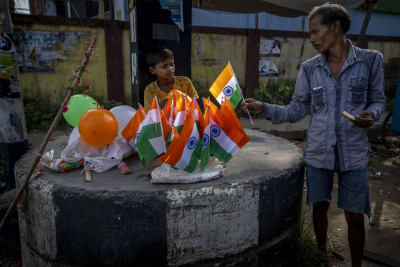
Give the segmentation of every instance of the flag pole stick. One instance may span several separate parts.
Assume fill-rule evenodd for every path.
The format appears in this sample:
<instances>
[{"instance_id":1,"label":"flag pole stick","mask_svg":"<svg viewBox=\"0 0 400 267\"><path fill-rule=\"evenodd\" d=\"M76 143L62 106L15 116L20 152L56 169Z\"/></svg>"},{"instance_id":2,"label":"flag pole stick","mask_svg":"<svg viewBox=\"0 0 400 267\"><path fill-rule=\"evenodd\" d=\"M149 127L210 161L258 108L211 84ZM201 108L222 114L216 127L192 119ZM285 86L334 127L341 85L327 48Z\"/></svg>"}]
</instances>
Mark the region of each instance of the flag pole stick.
<instances>
[{"instance_id":1,"label":"flag pole stick","mask_svg":"<svg viewBox=\"0 0 400 267\"><path fill-rule=\"evenodd\" d=\"M72 85L67 94L64 100L61 104L57 114L52 123L48 131L32 164L26 177L13 200L10 204L6 213L2 219L0 225L0 233L3 228L7 219L10 215L28 184L35 169L39 162L46 147L53 132L61 118L64 108L68 103L70 98L76 91L80 81L81 75L84 71L88 63L93 51L93 49L97 39L97 33L92 39L90 43L87 51L82 61L78 71L74 76L74 80Z\"/></svg>"},{"instance_id":2,"label":"flag pole stick","mask_svg":"<svg viewBox=\"0 0 400 267\"><path fill-rule=\"evenodd\" d=\"M239 90L243 100L242 100L245 105L247 113L249 117L251 124L254 125L253 121L251 117L250 113L248 109L247 104L244 100L244 97L241 89L239 85ZM231 69L232 69L233 74L236 80L237 82L238 80L236 76L232 66L229 60L228 63L229 64Z\"/></svg>"}]
</instances>

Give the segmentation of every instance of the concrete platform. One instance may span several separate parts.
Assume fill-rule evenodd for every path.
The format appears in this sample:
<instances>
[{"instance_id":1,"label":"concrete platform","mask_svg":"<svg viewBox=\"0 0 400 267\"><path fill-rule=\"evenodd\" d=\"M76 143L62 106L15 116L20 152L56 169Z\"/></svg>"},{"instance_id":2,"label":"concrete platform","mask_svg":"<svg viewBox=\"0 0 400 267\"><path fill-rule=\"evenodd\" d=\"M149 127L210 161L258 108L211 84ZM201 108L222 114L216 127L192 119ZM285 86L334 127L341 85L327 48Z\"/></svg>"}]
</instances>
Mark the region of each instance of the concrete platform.
<instances>
[{"instance_id":1,"label":"concrete platform","mask_svg":"<svg viewBox=\"0 0 400 267\"><path fill-rule=\"evenodd\" d=\"M156 161L143 168L135 155L125 161L134 173L125 177L115 169L102 173L92 173L93 182L86 183L79 169L65 174L58 174L47 171L38 179L32 181L24 197L27 206L25 211L19 214L23 265L28 266L176 266L191 264L198 266L208 266L216 264L243 265L254 261L266 263L281 262L289 259L293 242L298 230L303 188L304 166L300 149L286 140L254 130L246 130L251 140L227 165L225 176L217 180L193 184L151 184L148 178L152 169L160 164ZM38 150L34 149L20 159L16 166L17 183L21 182ZM66 135L54 139L48 147L60 152L67 142Z\"/></svg>"}]
</instances>

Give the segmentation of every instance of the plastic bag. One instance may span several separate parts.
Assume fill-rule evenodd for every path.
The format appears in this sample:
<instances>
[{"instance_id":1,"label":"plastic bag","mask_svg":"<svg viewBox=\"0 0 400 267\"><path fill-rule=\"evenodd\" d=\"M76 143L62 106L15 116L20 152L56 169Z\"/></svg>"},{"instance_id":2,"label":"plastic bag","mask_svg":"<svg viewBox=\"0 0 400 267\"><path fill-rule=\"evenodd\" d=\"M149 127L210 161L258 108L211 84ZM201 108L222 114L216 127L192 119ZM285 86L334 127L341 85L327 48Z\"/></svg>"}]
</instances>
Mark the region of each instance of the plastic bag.
<instances>
[{"instance_id":1,"label":"plastic bag","mask_svg":"<svg viewBox=\"0 0 400 267\"><path fill-rule=\"evenodd\" d=\"M55 172L60 172L64 173L80 167L83 163L83 159L67 162L61 159L55 159L54 156L54 150L52 149L44 154L41 159L40 163L49 169Z\"/></svg>"},{"instance_id":2,"label":"plastic bag","mask_svg":"<svg viewBox=\"0 0 400 267\"><path fill-rule=\"evenodd\" d=\"M74 162L83 158L85 162L85 168L98 172L102 172L106 171L119 164L122 159L132 154L133 150L123 138L117 136L112 143L107 146L103 147L98 147L92 146L88 144L83 141L79 134L78 128L74 128L71 134L67 145L61 154L62 161L70 162Z\"/></svg>"}]
</instances>

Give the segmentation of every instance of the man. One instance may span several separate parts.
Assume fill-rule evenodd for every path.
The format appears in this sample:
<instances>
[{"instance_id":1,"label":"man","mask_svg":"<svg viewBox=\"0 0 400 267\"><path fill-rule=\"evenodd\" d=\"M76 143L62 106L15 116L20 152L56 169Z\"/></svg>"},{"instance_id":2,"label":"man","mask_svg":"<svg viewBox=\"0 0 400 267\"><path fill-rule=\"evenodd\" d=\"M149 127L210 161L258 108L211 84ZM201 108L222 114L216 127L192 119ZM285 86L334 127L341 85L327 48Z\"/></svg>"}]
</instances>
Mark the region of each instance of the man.
<instances>
[{"instance_id":1,"label":"man","mask_svg":"<svg viewBox=\"0 0 400 267\"><path fill-rule=\"evenodd\" d=\"M307 202L313 204L313 224L319 248L326 254L327 229L328 225L327 212L330 204L333 181L333 171L338 173L338 207L344 210L345 216L348 226L348 237L352 260L352 266L361 266L362 253L365 240L364 214L370 215L370 209L368 181L368 161L371 151L367 138L367 128L380 118L385 106L383 66L383 57L379 52L357 48L345 37L350 26L351 20L349 13L341 6L336 4L326 4L313 8L309 15L309 28L311 45L321 54L303 63L299 72L291 103L287 106L281 106L264 103L251 99L245 99L241 109L246 110L246 106L250 111L263 114L274 123L295 122L304 118L307 112L311 107L311 120L307 135L307 142L304 156L306 164L306 172L308 191ZM340 116L343 111L356 115L356 120L352 122Z\"/></svg>"}]
</instances>

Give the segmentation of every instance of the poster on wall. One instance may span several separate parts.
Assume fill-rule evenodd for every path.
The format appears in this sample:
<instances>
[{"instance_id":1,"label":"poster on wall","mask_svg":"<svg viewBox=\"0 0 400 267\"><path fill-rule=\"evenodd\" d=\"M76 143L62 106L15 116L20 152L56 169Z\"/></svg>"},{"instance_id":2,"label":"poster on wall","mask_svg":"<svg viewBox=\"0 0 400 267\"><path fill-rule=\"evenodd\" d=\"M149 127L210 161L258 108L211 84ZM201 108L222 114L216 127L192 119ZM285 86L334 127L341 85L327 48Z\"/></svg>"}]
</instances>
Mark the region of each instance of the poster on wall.
<instances>
[{"instance_id":1,"label":"poster on wall","mask_svg":"<svg viewBox=\"0 0 400 267\"><path fill-rule=\"evenodd\" d=\"M85 32L57 32L35 31L24 31L22 32L15 32L16 37L16 44L18 65L21 72L54 72L54 62L57 60L67 60L68 58L64 53L60 53L60 51L73 51L77 49L77 47L81 41L80 38L88 34Z\"/></svg>"},{"instance_id":2,"label":"poster on wall","mask_svg":"<svg viewBox=\"0 0 400 267\"><path fill-rule=\"evenodd\" d=\"M26 139L26 132L24 120L24 113L19 84L17 69L15 49L11 36L6 33L0 33L0 142L10 143L19 142Z\"/></svg>"},{"instance_id":3,"label":"poster on wall","mask_svg":"<svg viewBox=\"0 0 400 267\"><path fill-rule=\"evenodd\" d=\"M279 40L275 40L261 37L263 38L260 39L260 55L263 56L279 57L280 55L280 42Z\"/></svg>"},{"instance_id":4,"label":"poster on wall","mask_svg":"<svg viewBox=\"0 0 400 267\"><path fill-rule=\"evenodd\" d=\"M170 15L170 19L178 26L181 31L184 31L183 16L183 1L181 0L160 0L160 4L162 9L166 9L167 10L171 13Z\"/></svg>"},{"instance_id":5,"label":"poster on wall","mask_svg":"<svg viewBox=\"0 0 400 267\"><path fill-rule=\"evenodd\" d=\"M275 65L271 60L260 60L259 63L259 76L262 77L278 77L279 75L279 71Z\"/></svg>"}]
</instances>

